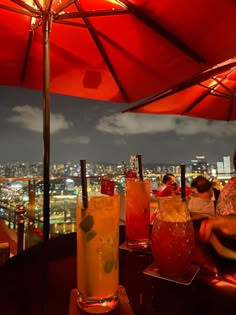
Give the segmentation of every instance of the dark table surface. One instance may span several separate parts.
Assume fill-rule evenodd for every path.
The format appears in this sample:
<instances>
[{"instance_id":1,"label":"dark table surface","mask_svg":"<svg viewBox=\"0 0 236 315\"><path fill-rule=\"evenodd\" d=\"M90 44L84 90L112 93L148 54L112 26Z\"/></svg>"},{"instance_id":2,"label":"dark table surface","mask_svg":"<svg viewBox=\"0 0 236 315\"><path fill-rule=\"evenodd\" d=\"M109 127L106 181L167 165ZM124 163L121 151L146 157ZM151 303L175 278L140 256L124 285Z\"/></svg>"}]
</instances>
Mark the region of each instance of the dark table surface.
<instances>
[{"instance_id":1,"label":"dark table surface","mask_svg":"<svg viewBox=\"0 0 236 315\"><path fill-rule=\"evenodd\" d=\"M144 274L143 270L152 263L151 253L142 253L120 249L120 283L125 289L135 315L150 315L155 314L162 315L184 315L235 314L236 292L236 262L221 258L215 252L210 245L203 245L197 241L195 256L195 262L200 266L200 270L190 285L184 285L153 277ZM76 288L76 232L55 238L26 250L22 253L13 257L4 265L0 269L0 315L68 315L71 289ZM120 226L120 245L124 240L124 226ZM216 268L219 276L216 276Z\"/></svg>"}]
</instances>

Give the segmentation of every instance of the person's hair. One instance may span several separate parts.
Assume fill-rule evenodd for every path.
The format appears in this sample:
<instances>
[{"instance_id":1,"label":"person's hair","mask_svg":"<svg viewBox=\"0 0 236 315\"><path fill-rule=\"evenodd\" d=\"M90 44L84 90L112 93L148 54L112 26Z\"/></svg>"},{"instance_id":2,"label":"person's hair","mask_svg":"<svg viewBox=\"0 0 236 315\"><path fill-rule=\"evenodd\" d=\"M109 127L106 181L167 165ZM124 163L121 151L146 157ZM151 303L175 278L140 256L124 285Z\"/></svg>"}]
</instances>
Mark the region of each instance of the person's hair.
<instances>
[{"instance_id":1,"label":"person's hair","mask_svg":"<svg viewBox=\"0 0 236 315\"><path fill-rule=\"evenodd\" d=\"M212 183L205 177L201 175L198 176L192 181L191 186L193 188L197 188L195 189L199 192L197 193L203 193L209 191L212 186Z\"/></svg>"},{"instance_id":2,"label":"person's hair","mask_svg":"<svg viewBox=\"0 0 236 315\"><path fill-rule=\"evenodd\" d=\"M164 184L165 184L173 178L175 178L175 175L171 173L168 173L164 175L163 180L162 180Z\"/></svg>"},{"instance_id":3,"label":"person's hair","mask_svg":"<svg viewBox=\"0 0 236 315\"><path fill-rule=\"evenodd\" d=\"M221 184L220 180L216 177L213 177L211 180L212 187L218 189L218 188Z\"/></svg>"}]
</instances>

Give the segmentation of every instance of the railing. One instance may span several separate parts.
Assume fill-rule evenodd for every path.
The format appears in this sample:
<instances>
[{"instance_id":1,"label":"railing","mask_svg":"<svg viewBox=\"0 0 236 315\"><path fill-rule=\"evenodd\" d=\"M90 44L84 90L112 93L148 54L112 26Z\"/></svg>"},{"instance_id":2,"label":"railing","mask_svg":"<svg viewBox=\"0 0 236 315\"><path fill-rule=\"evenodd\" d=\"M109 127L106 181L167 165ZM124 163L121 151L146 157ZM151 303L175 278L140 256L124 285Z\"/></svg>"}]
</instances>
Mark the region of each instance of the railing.
<instances>
[{"instance_id":1,"label":"railing","mask_svg":"<svg viewBox=\"0 0 236 315\"><path fill-rule=\"evenodd\" d=\"M29 247L41 241L43 226L43 182L41 177L29 178L0 178L0 219L4 220L9 229L18 232L23 228L18 226L19 218L16 211L19 206L25 206L25 214L19 219L25 223L23 229L24 235L24 243L20 249ZM76 231L76 206L77 194L81 192L81 184L79 176L69 176L67 177L54 177L50 179L50 236L53 237L60 234L70 233ZM122 194L124 191L125 174L119 174L108 177L116 181L116 189ZM89 189L94 190L99 189L102 176L90 176L88 179ZM151 189L154 189L157 184L157 179L160 174L147 174L143 176L152 181ZM122 210L121 222L124 222L124 202L122 202ZM200 175L195 173L195 176ZM192 179L193 174L190 175Z\"/></svg>"},{"instance_id":2,"label":"railing","mask_svg":"<svg viewBox=\"0 0 236 315\"><path fill-rule=\"evenodd\" d=\"M43 193L42 178L0 178L0 219L4 220L9 229L13 230L17 233L18 243L17 251L19 252L26 248L30 247L42 240L43 222ZM76 208L77 196L82 190L80 181L80 177L62 177L52 178L50 182L50 236L54 237L61 234L76 232ZM92 176L88 178L88 189L94 191L99 190L102 176ZM115 180L117 184L117 190L122 192L125 176L120 174L116 176L110 176L109 179ZM24 210L21 214L19 210L22 206Z\"/></svg>"}]
</instances>

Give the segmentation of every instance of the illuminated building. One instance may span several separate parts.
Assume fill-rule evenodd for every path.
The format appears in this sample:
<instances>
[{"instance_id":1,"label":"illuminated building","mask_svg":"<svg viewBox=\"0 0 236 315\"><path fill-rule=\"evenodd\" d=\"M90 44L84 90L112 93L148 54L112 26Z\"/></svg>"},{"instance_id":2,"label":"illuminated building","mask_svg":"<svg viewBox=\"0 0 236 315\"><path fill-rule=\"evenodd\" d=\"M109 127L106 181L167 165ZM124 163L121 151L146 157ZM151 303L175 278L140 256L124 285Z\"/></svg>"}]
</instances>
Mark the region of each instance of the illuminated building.
<instances>
[{"instance_id":1,"label":"illuminated building","mask_svg":"<svg viewBox=\"0 0 236 315\"><path fill-rule=\"evenodd\" d=\"M205 156L201 155L203 156L196 156L196 159L192 160L191 159L192 167L192 173L203 173L207 172L208 165L206 161L205 160Z\"/></svg>"},{"instance_id":2,"label":"illuminated building","mask_svg":"<svg viewBox=\"0 0 236 315\"><path fill-rule=\"evenodd\" d=\"M230 161L230 156L224 156L223 158L223 162L224 172L225 174L229 174L231 172Z\"/></svg>"}]
</instances>

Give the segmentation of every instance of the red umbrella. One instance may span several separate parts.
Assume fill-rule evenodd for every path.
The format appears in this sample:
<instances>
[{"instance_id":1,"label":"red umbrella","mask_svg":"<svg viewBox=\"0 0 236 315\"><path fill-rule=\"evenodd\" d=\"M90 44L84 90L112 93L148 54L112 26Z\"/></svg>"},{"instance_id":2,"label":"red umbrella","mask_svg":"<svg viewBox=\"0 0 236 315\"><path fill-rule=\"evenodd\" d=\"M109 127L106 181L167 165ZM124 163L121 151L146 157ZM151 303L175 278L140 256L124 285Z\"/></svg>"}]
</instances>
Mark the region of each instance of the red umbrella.
<instances>
[{"instance_id":1,"label":"red umbrella","mask_svg":"<svg viewBox=\"0 0 236 315\"><path fill-rule=\"evenodd\" d=\"M182 115L209 119L214 120L221 120L225 121L236 120L236 61L231 61L231 62L219 67L212 69L194 77L160 93L124 111L125 112L130 112L154 114L163 114Z\"/></svg>"},{"instance_id":2,"label":"red umbrella","mask_svg":"<svg viewBox=\"0 0 236 315\"><path fill-rule=\"evenodd\" d=\"M236 4L231 0L208 1L202 0L196 1L189 5L189 0L158 0L48 0L1 0L0 5L0 40L1 44L0 57L0 84L19 86L43 90L44 108L43 127L44 137L44 238L47 239L49 234L49 178L50 148L50 102L49 91L64 94L88 98L121 102L134 102L187 78L236 55L235 31L236 27Z\"/></svg>"},{"instance_id":3,"label":"red umbrella","mask_svg":"<svg viewBox=\"0 0 236 315\"><path fill-rule=\"evenodd\" d=\"M110 0L1 0L0 5L1 17L0 21L1 31L0 38L1 42L0 61L0 84L19 86L38 89L44 89L43 77L45 72L44 62L49 64L49 55L44 61L43 54L50 49L50 92L102 100L110 100L120 102L134 102L177 83L236 55L236 45L234 31L236 27L236 5L230 0L220 0L216 3L212 0L200 0L190 6L188 0L175 1ZM210 29L210 24L215 26Z\"/></svg>"}]
</instances>

